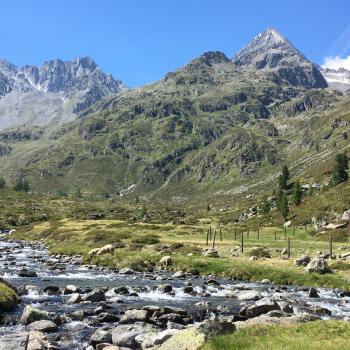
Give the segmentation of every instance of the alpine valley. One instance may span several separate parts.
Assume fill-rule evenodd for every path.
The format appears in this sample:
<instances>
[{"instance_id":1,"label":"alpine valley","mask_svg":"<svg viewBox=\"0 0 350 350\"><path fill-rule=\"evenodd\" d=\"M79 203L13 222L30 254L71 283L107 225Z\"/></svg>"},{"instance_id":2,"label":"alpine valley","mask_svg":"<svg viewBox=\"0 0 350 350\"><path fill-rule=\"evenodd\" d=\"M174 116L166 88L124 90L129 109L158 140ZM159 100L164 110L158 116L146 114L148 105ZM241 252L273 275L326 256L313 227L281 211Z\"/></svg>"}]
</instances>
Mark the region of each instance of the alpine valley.
<instances>
[{"instance_id":1,"label":"alpine valley","mask_svg":"<svg viewBox=\"0 0 350 350\"><path fill-rule=\"evenodd\" d=\"M274 28L267 28L237 53L206 52L152 84L130 90L123 82L103 72L90 57L82 57L70 61L52 60L41 65L18 67L5 60L0 60L0 350L347 350L350 342L350 189L348 155L350 144L350 72L344 69L323 69L309 60Z\"/></svg>"},{"instance_id":2,"label":"alpine valley","mask_svg":"<svg viewBox=\"0 0 350 350\"><path fill-rule=\"evenodd\" d=\"M347 147L348 142L344 135L349 126L349 115L347 111L350 101L347 94L328 88L329 73L324 73L301 53L276 29L268 28L231 58L220 52L207 52L156 82L137 89L127 89L123 83L102 72L90 58L79 58L70 62L51 61L38 68L31 66L18 68L5 61L0 62L0 140L1 170L10 181L21 175L29 179L32 189L46 194L60 191L71 192L78 187L87 194L117 196L126 192L130 196L143 196L185 202L195 200L200 196L231 197L270 182L286 160L295 172L307 176L307 170L320 165L331 156L336 142L337 149Z\"/></svg>"}]
</instances>

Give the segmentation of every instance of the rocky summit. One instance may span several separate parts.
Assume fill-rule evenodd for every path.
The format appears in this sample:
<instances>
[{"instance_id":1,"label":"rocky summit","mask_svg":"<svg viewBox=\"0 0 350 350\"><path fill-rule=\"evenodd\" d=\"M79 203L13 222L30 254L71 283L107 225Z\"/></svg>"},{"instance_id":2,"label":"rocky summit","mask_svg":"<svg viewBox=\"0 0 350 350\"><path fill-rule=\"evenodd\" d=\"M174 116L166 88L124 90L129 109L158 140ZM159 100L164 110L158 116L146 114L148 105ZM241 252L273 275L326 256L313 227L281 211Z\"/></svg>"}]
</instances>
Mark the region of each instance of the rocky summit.
<instances>
[{"instance_id":1,"label":"rocky summit","mask_svg":"<svg viewBox=\"0 0 350 350\"><path fill-rule=\"evenodd\" d=\"M0 60L0 130L11 127L24 126L44 126L54 122L55 124L69 121L75 119L79 112L88 107L103 97L107 95L123 91L128 88L119 80L115 80L110 74L104 73L90 57L82 57L69 61L63 61L58 59L45 62L41 67L30 65L18 67L5 60Z\"/></svg>"},{"instance_id":2,"label":"rocky summit","mask_svg":"<svg viewBox=\"0 0 350 350\"><path fill-rule=\"evenodd\" d=\"M233 59L234 63L242 67L248 67L263 71L271 75L271 79L281 84L289 84L295 86L299 86L307 88L327 88L327 83L320 72L316 65L311 62L290 43L280 32L275 29L270 27L258 35L245 47L235 55Z\"/></svg>"}]
</instances>

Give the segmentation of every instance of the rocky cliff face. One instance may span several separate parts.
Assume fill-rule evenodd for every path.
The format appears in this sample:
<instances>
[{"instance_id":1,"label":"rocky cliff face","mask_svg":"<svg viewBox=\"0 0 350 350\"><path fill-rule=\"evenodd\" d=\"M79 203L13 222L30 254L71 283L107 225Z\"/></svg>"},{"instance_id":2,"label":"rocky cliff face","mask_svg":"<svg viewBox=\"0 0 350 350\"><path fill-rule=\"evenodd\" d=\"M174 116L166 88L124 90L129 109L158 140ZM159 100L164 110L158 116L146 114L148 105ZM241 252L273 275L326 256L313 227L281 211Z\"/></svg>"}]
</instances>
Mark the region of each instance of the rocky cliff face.
<instances>
[{"instance_id":1,"label":"rocky cliff face","mask_svg":"<svg viewBox=\"0 0 350 350\"><path fill-rule=\"evenodd\" d=\"M303 87L308 89L313 88L323 88L327 87L327 83L320 72L316 65L311 62L292 45L283 35L273 28L268 28L258 35L245 47L235 55L233 59L234 63L244 68L254 69L270 75L277 83Z\"/></svg>"},{"instance_id":2,"label":"rocky cliff face","mask_svg":"<svg viewBox=\"0 0 350 350\"><path fill-rule=\"evenodd\" d=\"M41 67L31 66L26 66L19 68L5 60L0 60L0 130L25 124L34 125L46 125L53 121L58 122L64 122L74 119L81 110L86 108L105 96L127 90L126 86L119 80L114 79L111 75L103 72L90 57L82 57L69 61L53 60L44 63Z\"/></svg>"}]
</instances>

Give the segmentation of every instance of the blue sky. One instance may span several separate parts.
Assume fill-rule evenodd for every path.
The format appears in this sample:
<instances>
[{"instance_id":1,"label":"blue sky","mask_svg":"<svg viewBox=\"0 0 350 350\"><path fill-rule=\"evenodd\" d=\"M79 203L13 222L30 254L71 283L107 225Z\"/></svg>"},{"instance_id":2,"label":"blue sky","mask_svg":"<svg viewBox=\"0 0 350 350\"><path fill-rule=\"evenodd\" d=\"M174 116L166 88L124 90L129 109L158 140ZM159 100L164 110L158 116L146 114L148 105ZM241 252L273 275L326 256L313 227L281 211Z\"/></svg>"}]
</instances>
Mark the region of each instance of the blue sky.
<instances>
[{"instance_id":1,"label":"blue sky","mask_svg":"<svg viewBox=\"0 0 350 350\"><path fill-rule=\"evenodd\" d=\"M331 62L350 63L350 59L344 60L350 53L350 1L342 0L285 1L269 0L254 1L204 0L129 0L125 1L111 0L0 0L1 7L0 30L1 36L0 57L7 59L17 65L32 64L40 65L46 60L57 58L66 60L79 56L87 55L92 57L104 71L110 72L130 86L139 86L156 80L204 52L211 50L220 50L230 57L257 34L269 26L274 26L279 30L301 51L310 59L321 65L326 57L340 56Z\"/></svg>"}]
</instances>

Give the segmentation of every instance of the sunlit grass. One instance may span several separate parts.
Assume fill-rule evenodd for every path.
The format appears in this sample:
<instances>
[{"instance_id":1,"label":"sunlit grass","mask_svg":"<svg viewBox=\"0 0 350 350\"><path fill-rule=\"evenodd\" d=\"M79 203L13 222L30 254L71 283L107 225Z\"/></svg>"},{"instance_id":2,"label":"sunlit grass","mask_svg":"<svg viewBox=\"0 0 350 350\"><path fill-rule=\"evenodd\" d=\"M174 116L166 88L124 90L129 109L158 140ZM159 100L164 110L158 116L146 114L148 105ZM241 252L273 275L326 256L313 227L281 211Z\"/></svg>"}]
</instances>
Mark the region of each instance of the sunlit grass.
<instances>
[{"instance_id":1,"label":"sunlit grass","mask_svg":"<svg viewBox=\"0 0 350 350\"><path fill-rule=\"evenodd\" d=\"M350 335L350 323L343 321L319 321L315 322L310 322L293 326L278 326L262 325L240 330L234 333L211 338L208 343L201 348L201 350L264 350L268 349L273 350L335 350L345 350L349 349Z\"/></svg>"}]
</instances>

